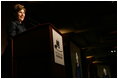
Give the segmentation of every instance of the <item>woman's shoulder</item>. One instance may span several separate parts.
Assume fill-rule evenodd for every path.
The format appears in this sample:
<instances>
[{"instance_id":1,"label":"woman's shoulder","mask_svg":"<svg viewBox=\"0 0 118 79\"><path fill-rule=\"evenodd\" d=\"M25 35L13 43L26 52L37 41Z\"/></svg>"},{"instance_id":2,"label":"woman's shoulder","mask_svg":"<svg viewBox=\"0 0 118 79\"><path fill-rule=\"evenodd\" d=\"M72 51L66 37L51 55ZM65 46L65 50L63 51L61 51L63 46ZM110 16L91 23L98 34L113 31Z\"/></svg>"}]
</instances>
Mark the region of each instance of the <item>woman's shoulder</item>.
<instances>
[{"instance_id":1,"label":"woman's shoulder","mask_svg":"<svg viewBox=\"0 0 118 79\"><path fill-rule=\"evenodd\" d=\"M13 25L17 25L17 23L18 22L14 21L9 22Z\"/></svg>"},{"instance_id":2,"label":"woman's shoulder","mask_svg":"<svg viewBox=\"0 0 118 79\"><path fill-rule=\"evenodd\" d=\"M9 26L9 28L13 28L17 27L17 25L16 21L10 21Z\"/></svg>"},{"instance_id":3,"label":"woman's shoulder","mask_svg":"<svg viewBox=\"0 0 118 79\"><path fill-rule=\"evenodd\" d=\"M17 27L17 23L14 21L10 21L7 26L8 28L8 30L15 29Z\"/></svg>"}]
</instances>

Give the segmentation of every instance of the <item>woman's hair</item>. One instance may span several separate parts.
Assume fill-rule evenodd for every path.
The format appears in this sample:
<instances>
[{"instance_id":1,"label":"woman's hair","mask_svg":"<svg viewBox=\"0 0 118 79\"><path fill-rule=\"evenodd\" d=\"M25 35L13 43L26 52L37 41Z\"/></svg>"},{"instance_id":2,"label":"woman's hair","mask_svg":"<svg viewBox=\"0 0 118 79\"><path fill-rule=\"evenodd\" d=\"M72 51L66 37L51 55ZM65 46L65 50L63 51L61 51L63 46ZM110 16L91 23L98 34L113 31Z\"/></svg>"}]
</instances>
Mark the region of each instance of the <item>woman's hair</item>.
<instances>
[{"instance_id":1,"label":"woman's hair","mask_svg":"<svg viewBox=\"0 0 118 79\"><path fill-rule=\"evenodd\" d=\"M14 10L16 13L21 10L23 9L26 13L26 10L24 6L25 5L17 4L14 6Z\"/></svg>"},{"instance_id":2,"label":"woman's hair","mask_svg":"<svg viewBox=\"0 0 118 79\"><path fill-rule=\"evenodd\" d=\"M13 15L13 19L16 20L18 15L16 14L21 10L23 9L26 13L26 8L23 6L25 5L17 4L15 6L14 4Z\"/></svg>"}]
</instances>

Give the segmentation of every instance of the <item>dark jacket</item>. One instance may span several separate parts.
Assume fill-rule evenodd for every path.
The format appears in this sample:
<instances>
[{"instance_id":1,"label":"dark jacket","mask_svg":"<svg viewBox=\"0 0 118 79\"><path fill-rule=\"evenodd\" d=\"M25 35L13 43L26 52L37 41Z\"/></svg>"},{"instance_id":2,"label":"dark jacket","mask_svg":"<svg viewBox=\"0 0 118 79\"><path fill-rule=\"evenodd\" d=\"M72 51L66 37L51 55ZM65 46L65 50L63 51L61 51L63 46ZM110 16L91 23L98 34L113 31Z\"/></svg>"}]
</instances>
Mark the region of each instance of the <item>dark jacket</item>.
<instances>
[{"instance_id":1,"label":"dark jacket","mask_svg":"<svg viewBox=\"0 0 118 79\"><path fill-rule=\"evenodd\" d=\"M23 24L22 24L18 21L12 21L9 26L8 31L8 35L13 37L14 36L23 32L27 30L26 29Z\"/></svg>"}]
</instances>

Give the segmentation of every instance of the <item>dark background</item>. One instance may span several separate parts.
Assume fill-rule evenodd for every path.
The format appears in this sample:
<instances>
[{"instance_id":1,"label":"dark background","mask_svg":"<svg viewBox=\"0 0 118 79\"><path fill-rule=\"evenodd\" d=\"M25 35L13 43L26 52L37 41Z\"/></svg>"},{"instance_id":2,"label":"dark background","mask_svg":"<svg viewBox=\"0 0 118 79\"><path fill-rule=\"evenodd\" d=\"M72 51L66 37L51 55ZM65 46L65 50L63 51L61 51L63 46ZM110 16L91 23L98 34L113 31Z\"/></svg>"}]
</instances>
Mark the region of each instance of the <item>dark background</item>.
<instances>
[{"instance_id":1,"label":"dark background","mask_svg":"<svg viewBox=\"0 0 118 79\"><path fill-rule=\"evenodd\" d=\"M2 53L4 52L7 42L6 43L7 37L6 31L9 21L12 20L12 15L13 5L17 3L23 4L27 10L26 12L26 16L25 20L26 28L28 29L40 23L46 23L48 22L53 24L60 32L64 33L68 33L72 39L80 49L85 50L85 55L88 56L90 55L95 56L96 60L99 60L104 61L112 65L113 71L112 71L116 76L117 64L117 1L2 1L1 4L1 41Z\"/></svg>"}]
</instances>

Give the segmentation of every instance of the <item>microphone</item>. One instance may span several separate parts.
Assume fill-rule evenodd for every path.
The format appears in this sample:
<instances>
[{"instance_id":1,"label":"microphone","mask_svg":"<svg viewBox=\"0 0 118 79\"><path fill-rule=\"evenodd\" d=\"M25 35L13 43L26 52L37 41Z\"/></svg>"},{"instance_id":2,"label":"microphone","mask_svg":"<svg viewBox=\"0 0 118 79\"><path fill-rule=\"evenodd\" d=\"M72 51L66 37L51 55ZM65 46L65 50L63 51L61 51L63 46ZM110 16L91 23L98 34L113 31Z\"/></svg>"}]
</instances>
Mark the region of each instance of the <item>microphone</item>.
<instances>
[{"instance_id":1,"label":"microphone","mask_svg":"<svg viewBox=\"0 0 118 79\"><path fill-rule=\"evenodd\" d=\"M27 19L26 17L25 24L27 28L30 28L39 24L41 23L35 20L30 17L28 17Z\"/></svg>"},{"instance_id":2,"label":"microphone","mask_svg":"<svg viewBox=\"0 0 118 79\"><path fill-rule=\"evenodd\" d=\"M28 19L31 24L34 25L40 24L41 23L35 20L30 17Z\"/></svg>"}]
</instances>

